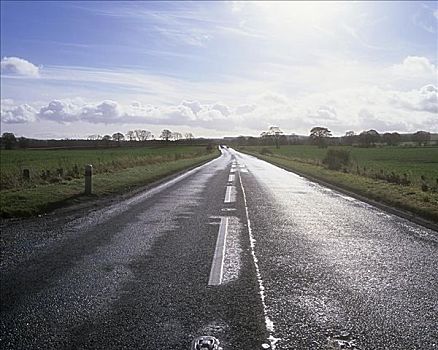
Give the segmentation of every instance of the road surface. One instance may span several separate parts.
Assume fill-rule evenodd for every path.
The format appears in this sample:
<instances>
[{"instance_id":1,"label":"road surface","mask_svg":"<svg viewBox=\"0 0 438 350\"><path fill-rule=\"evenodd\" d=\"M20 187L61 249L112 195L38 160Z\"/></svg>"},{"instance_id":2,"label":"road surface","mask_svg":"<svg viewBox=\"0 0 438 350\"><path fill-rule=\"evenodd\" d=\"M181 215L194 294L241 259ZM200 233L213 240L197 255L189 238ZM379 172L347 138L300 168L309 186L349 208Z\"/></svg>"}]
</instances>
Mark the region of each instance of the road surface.
<instances>
[{"instance_id":1,"label":"road surface","mask_svg":"<svg viewBox=\"0 0 438 350\"><path fill-rule=\"evenodd\" d=\"M219 339L224 350L233 349L438 349L438 233L316 184L258 159L227 149L219 158L156 187L114 204L73 215L53 214L34 219L2 222L1 243L1 288L0 349L189 349L193 338L202 335L213 335Z\"/></svg>"}]
</instances>

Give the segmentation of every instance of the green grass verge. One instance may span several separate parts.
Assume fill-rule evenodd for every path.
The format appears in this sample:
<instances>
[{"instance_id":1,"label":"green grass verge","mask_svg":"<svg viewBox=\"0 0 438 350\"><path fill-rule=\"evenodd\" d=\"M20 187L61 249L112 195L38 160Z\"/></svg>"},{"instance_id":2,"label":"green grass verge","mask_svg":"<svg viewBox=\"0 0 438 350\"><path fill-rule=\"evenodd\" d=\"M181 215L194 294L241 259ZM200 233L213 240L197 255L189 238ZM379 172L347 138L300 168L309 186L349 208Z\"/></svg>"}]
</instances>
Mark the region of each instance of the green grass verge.
<instances>
[{"instance_id":1,"label":"green grass verge","mask_svg":"<svg viewBox=\"0 0 438 350\"><path fill-rule=\"evenodd\" d=\"M430 186L437 185L438 177L438 147L410 147L384 146L380 147L366 148L347 146L331 146L327 148L319 148L312 145L284 145L277 149L271 146L244 146L246 150L263 154L264 150L266 155L280 156L299 161L303 161L307 163L319 165L325 157L328 149L339 149L349 152L351 161L349 172L354 173L360 172L362 175L373 176L373 174L382 172L387 173L393 172L401 177L405 174L414 185L421 186L421 176L425 177Z\"/></svg>"},{"instance_id":2,"label":"green grass verge","mask_svg":"<svg viewBox=\"0 0 438 350\"><path fill-rule=\"evenodd\" d=\"M312 178L323 181L365 197L388 205L400 209L406 210L431 221L438 222L438 192L424 192L416 186L402 186L371 178L350 173L346 173L330 170L318 165L306 163L279 155L263 155L255 151L245 148L239 150L245 153L253 155L271 163Z\"/></svg>"},{"instance_id":3,"label":"green grass verge","mask_svg":"<svg viewBox=\"0 0 438 350\"><path fill-rule=\"evenodd\" d=\"M205 146L173 145L174 144L142 147L125 147L105 149L58 150L30 149L8 150L0 150L0 167L1 171L0 184L1 190L23 189L37 185L44 185L48 183L82 178L85 164L93 164L93 170L94 174L117 172L125 169L159 163L165 163L181 159L191 159L204 155L206 151ZM22 173L24 169L29 170L30 179L24 179Z\"/></svg>"},{"instance_id":4,"label":"green grass verge","mask_svg":"<svg viewBox=\"0 0 438 350\"><path fill-rule=\"evenodd\" d=\"M110 195L118 194L122 194L139 187L147 185L164 177L205 162L218 156L218 151L213 152L192 158L184 159L171 160L164 162L133 167L115 172L97 174L93 176L93 189L94 195L90 196L83 195L84 187L84 179L78 179L52 184L37 185L31 188L24 188L12 190L0 191L0 216L5 217L22 217L40 214L62 206L86 202L98 198Z\"/></svg>"}]
</instances>

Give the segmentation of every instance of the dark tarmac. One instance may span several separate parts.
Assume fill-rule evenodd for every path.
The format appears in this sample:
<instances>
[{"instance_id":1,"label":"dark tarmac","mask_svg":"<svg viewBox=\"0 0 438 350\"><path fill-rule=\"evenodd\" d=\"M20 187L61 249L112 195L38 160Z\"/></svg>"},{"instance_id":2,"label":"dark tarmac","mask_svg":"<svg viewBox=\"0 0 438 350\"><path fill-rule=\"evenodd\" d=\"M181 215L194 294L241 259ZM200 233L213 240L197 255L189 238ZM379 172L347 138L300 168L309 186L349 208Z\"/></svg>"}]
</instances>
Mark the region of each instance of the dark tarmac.
<instances>
[{"instance_id":1,"label":"dark tarmac","mask_svg":"<svg viewBox=\"0 0 438 350\"><path fill-rule=\"evenodd\" d=\"M189 349L194 336L213 335L219 339L224 350L239 349L438 349L438 233L326 188L255 158L230 150L224 150L221 157L170 181L115 204L69 214L54 213L38 218L1 222L1 290L0 349ZM225 246L217 246L218 232L225 232ZM211 280L222 281L216 285L208 285ZM221 274L212 279L213 270Z\"/></svg>"}]
</instances>

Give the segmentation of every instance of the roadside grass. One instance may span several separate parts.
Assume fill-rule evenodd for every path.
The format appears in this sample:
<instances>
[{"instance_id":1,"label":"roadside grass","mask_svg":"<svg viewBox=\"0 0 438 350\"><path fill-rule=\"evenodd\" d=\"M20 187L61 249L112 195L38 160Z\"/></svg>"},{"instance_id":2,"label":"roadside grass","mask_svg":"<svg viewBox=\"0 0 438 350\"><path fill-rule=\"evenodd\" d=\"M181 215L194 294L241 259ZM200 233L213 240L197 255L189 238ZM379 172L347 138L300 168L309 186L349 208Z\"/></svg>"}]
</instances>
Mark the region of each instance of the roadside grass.
<instances>
[{"instance_id":1,"label":"roadside grass","mask_svg":"<svg viewBox=\"0 0 438 350\"><path fill-rule=\"evenodd\" d=\"M438 147L402 147L390 146L369 148L365 148L349 146L331 146L326 149L317 147L310 145L289 145L287 146L282 146L278 149L271 146L245 146L244 149L250 152L265 153L265 155L282 156L299 162L303 162L311 164L321 165L328 149L338 149L345 150L350 153L351 163L347 170L351 173L359 173L360 175L373 178L377 174L388 174L392 172L402 177L405 173L413 185L422 186L422 181L421 176L423 176L430 187L438 186Z\"/></svg>"},{"instance_id":2,"label":"roadside grass","mask_svg":"<svg viewBox=\"0 0 438 350\"><path fill-rule=\"evenodd\" d=\"M401 209L409 211L426 219L438 222L438 188L432 187L426 192L422 190L417 181L408 186L399 185L359 173L330 170L321 165L322 156L327 150L315 148L315 153L320 158L308 160L297 157L292 158L284 154L297 156L297 149L291 151L286 148L298 146L283 146L278 151L273 148L270 152L262 151L262 147L244 147L241 151L303 175L326 182L376 201ZM427 156L419 157L420 161L412 160L409 167L408 157L395 151L403 160L403 171L410 171L412 175L426 173L429 177L438 176L437 158ZM381 164L378 159L373 162L373 152L368 155L361 149L362 158L367 160L369 164ZM421 159L435 160L435 167L422 166ZM389 171L396 171L391 165L393 161L397 161L394 156L384 163ZM309 155L312 150L308 150L309 146L301 146L301 150L307 150L303 154ZM435 147L434 153L438 151Z\"/></svg>"},{"instance_id":3,"label":"roadside grass","mask_svg":"<svg viewBox=\"0 0 438 350\"><path fill-rule=\"evenodd\" d=\"M132 167L197 157L205 154L205 147L197 146L156 146L154 147L124 148L72 150L1 150L0 165L1 172L0 189L4 190L20 188L28 188L37 185L60 182L62 180L71 180L75 178L82 178L85 164L92 164L94 174L115 172ZM30 179L23 178L23 169L29 169Z\"/></svg>"},{"instance_id":4,"label":"roadside grass","mask_svg":"<svg viewBox=\"0 0 438 350\"><path fill-rule=\"evenodd\" d=\"M179 150L180 156L175 157L174 150L161 150L171 156L163 157L158 162L156 158L144 165L132 165L136 162L130 163L131 167L118 168L110 171L97 171L93 177L93 195L89 196L84 195L84 181L82 173L79 178L61 179L55 183L39 182L0 191L0 217L19 217L30 216L44 213L59 207L81 203L106 196L125 193L134 189L151 183L164 177L197 165L214 158L218 155L218 151L207 152L204 147L186 148L186 154L183 150ZM93 163L92 158L87 158L86 162ZM159 154L159 149L150 153ZM80 162L76 158L73 162ZM93 152L91 150L81 152Z\"/></svg>"}]
</instances>

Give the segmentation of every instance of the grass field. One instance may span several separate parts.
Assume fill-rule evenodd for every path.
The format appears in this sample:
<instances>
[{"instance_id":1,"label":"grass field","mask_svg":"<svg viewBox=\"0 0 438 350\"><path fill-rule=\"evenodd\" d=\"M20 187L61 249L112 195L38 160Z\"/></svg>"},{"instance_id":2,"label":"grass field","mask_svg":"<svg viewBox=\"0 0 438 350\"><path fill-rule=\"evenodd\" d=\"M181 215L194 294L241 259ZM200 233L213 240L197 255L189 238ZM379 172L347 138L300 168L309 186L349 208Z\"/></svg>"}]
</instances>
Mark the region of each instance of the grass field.
<instances>
[{"instance_id":1,"label":"grass field","mask_svg":"<svg viewBox=\"0 0 438 350\"><path fill-rule=\"evenodd\" d=\"M349 151L351 163L340 171L330 170L325 167L322 162L328 149L323 149L308 145L291 145L278 148L273 147L251 146L244 146L241 150L273 163L301 173L333 184L372 199L403 209L410 211L428 219L438 222L438 147L413 148L395 147L369 148L361 148L345 146L332 147ZM385 180L385 176L392 173L403 179L405 173L410 182L410 185L400 185ZM421 186L427 184L426 192Z\"/></svg>"},{"instance_id":2,"label":"grass field","mask_svg":"<svg viewBox=\"0 0 438 350\"><path fill-rule=\"evenodd\" d=\"M167 147L118 148L114 149L62 150L1 150L0 164L1 172L0 186L1 190L31 187L37 184L56 183L63 179L69 180L82 177L85 164L92 164L94 173L98 174L118 171L132 167L174 161L174 160L195 158L206 153L205 147L193 146L173 146ZM22 175L23 169L30 169L30 181L25 180Z\"/></svg>"},{"instance_id":3,"label":"grass field","mask_svg":"<svg viewBox=\"0 0 438 350\"><path fill-rule=\"evenodd\" d=\"M349 167L350 172L358 172L363 175L372 177L374 174L384 172L388 173L393 172L400 175L406 174L413 184L421 185L421 176L424 176L430 185L435 185L438 178L438 147L393 147L363 148L348 146L330 147L331 148L348 150L346 151L350 152L351 163ZM320 165L328 150L326 149L308 145L291 145L289 146L283 146L278 149L274 147L265 147L257 146L245 147L246 150L260 153L263 148L267 149L275 156L282 156L299 161Z\"/></svg>"},{"instance_id":4,"label":"grass field","mask_svg":"<svg viewBox=\"0 0 438 350\"><path fill-rule=\"evenodd\" d=\"M83 176L85 164L93 164L93 170L94 198L106 195L122 193L147 184L163 177L203 162L213 158L218 154L218 150L207 151L205 146L172 146L170 147L102 149L93 150L21 150L1 151L1 169L0 216L5 217L26 216L38 214L62 205L91 199L82 195L84 189ZM30 175L29 179L22 178L23 169L29 169Z\"/></svg>"}]
</instances>

